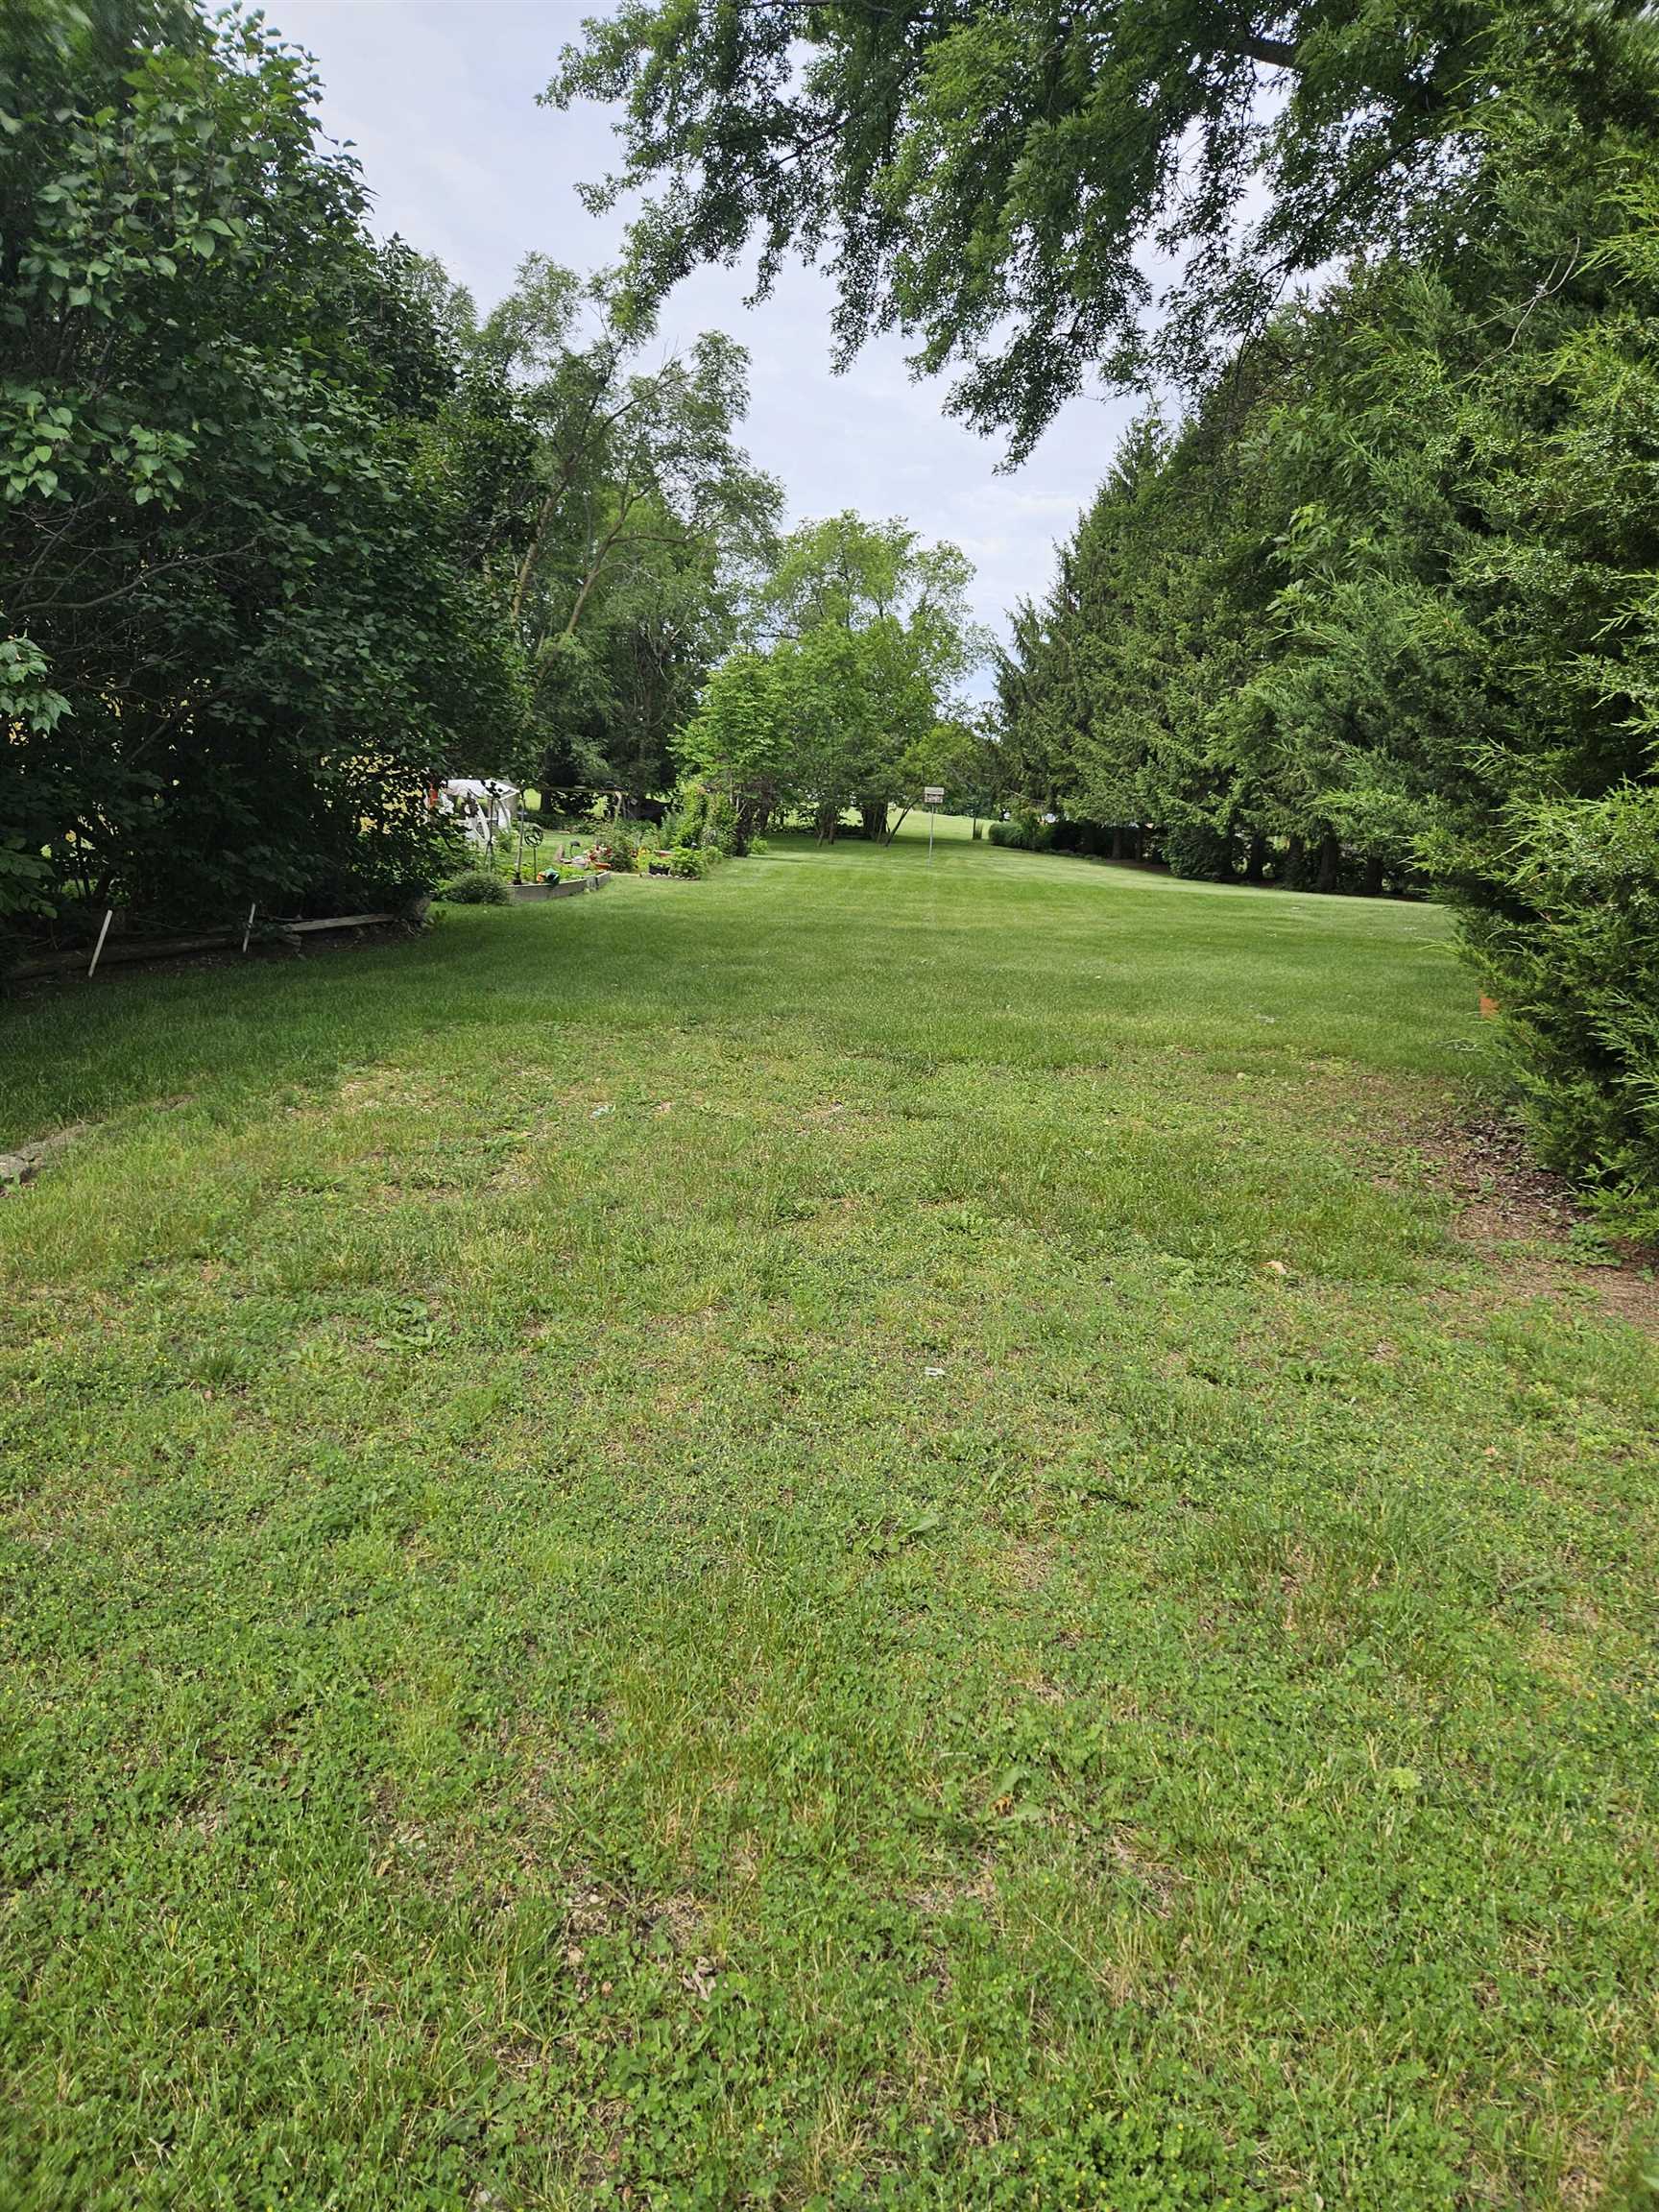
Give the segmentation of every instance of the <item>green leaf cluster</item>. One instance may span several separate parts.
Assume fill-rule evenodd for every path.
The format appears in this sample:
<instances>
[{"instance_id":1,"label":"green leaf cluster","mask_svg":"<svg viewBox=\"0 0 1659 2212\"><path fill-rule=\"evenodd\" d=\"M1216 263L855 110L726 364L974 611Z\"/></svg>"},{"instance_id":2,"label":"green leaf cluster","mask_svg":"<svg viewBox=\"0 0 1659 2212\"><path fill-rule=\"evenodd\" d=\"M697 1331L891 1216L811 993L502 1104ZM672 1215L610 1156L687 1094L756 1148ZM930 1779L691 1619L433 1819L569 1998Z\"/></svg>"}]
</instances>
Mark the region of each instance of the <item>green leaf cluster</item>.
<instances>
[{"instance_id":1,"label":"green leaf cluster","mask_svg":"<svg viewBox=\"0 0 1659 2212\"><path fill-rule=\"evenodd\" d=\"M644 195L630 230L629 280L638 300L654 303L701 262L730 263L756 241L762 291L790 252L827 264L839 295L833 332L842 361L874 332L902 328L923 371L959 370L954 407L980 428L1005 429L1022 456L1059 406L1096 374L1201 373L1302 275L1321 271L1380 235L1410 241L1462 200L1481 131L1503 99L1516 50L1543 56L1566 97L1618 82L1651 25L1638 0L1540 11L1478 0L1125 0L1086 8L1046 0L627 0L587 23L544 95L559 107L592 98L620 108L620 169L589 195L595 207Z\"/></svg>"}]
</instances>

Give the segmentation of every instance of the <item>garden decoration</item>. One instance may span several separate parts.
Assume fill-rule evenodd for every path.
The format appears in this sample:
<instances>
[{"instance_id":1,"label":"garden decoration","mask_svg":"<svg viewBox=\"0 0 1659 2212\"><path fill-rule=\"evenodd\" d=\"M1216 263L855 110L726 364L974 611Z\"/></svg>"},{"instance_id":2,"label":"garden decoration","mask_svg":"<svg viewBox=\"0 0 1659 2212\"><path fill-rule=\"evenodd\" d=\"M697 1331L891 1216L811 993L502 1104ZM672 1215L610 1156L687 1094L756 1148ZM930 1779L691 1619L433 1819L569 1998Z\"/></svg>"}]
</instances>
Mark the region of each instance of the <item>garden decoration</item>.
<instances>
[{"instance_id":1,"label":"garden decoration","mask_svg":"<svg viewBox=\"0 0 1659 2212\"><path fill-rule=\"evenodd\" d=\"M539 823L527 820L521 809L517 816L517 844L515 866L515 881L522 881L522 866L524 848L529 846L532 855L532 867L534 871L534 856L543 841L544 833Z\"/></svg>"}]
</instances>

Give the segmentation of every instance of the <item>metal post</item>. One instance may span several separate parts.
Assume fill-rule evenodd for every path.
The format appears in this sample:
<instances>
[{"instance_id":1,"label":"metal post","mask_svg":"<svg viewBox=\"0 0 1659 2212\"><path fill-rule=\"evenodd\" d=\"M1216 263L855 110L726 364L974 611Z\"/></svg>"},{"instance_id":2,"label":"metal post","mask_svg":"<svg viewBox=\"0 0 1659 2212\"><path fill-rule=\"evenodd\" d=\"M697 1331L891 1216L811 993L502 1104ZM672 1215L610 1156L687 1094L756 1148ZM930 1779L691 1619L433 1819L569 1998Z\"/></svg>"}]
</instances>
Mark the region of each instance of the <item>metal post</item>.
<instances>
[{"instance_id":1,"label":"metal post","mask_svg":"<svg viewBox=\"0 0 1659 2212\"><path fill-rule=\"evenodd\" d=\"M88 980L92 980L111 924L113 909L107 910L88 970Z\"/></svg>"},{"instance_id":2,"label":"metal post","mask_svg":"<svg viewBox=\"0 0 1659 2212\"><path fill-rule=\"evenodd\" d=\"M934 824L935 815L934 809L929 807L929 832L928 862L930 866L933 856Z\"/></svg>"},{"instance_id":3,"label":"metal post","mask_svg":"<svg viewBox=\"0 0 1659 2212\"><path fill-rule=\"evenodd\" d=\"M252 928L256 911L256 902L252 902L250 907L241 947L241 951L245 956L249 949Z\"/></svg>"}]
</instances>

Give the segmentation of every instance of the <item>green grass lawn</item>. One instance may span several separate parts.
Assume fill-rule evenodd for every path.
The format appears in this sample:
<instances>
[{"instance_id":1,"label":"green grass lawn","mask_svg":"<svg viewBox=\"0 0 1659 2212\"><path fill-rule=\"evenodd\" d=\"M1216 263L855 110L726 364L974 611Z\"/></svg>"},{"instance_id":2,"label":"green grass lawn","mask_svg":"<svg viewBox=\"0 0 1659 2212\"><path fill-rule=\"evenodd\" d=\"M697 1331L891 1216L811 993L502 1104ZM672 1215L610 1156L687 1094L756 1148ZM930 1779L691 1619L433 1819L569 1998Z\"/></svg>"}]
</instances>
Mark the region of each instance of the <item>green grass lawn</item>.
<instances>
[{"instance_id":1,"label":"green grass lawn","mask_svg":"<svg viewBox=\"0 0 1659 2212\"><path fill-rule=\"evenodd\" d=\"M1656 2048L1655 1348L1577 1269L1567 1285L1455 1238L1408 1133L1485 1077L1486 1038L1436 910L1204 887L944 838L929 868L917 816L892 852L784 843L701 884L619 882L580 902L451 912L422 942L88 987L0 1008L0 1145L86 1123L28 1190L0 1198L0 2203L10 2212L707 2206L1443 2208L1651 2204Z\"/></svg>"}]
</instances>

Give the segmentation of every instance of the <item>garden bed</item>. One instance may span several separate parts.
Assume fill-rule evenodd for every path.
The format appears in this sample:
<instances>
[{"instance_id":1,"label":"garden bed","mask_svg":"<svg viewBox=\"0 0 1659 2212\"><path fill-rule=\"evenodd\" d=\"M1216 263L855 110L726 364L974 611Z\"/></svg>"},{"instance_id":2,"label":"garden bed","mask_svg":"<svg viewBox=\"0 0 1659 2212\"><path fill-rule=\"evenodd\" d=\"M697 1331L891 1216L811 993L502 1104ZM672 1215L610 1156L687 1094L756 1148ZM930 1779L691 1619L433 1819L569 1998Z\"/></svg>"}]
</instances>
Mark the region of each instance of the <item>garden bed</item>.
<instances>
[{"instance_id":1,"label":"garden bed","mask_svg":"<svg viewBox=\"0 0 1659 2212\"><path fill-rule=\"evenodd\" d=\"M580 895L590 888L596 888L607 878L602 874L566 880L510 884L508 888L511 902L515 903L538 902L557 898Z\"/></svg>"}]
</instances>

